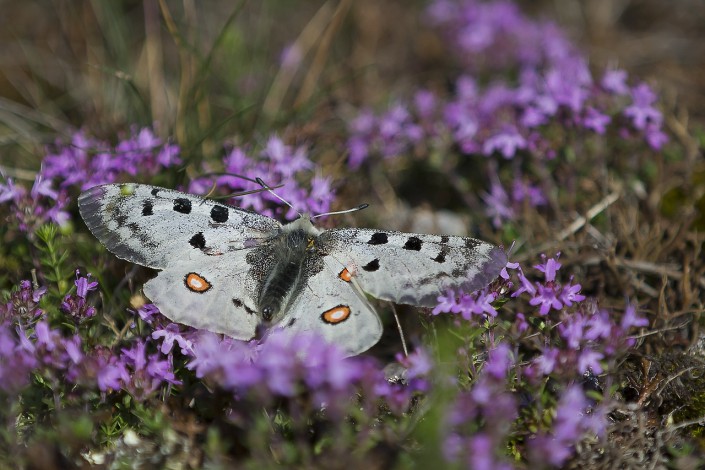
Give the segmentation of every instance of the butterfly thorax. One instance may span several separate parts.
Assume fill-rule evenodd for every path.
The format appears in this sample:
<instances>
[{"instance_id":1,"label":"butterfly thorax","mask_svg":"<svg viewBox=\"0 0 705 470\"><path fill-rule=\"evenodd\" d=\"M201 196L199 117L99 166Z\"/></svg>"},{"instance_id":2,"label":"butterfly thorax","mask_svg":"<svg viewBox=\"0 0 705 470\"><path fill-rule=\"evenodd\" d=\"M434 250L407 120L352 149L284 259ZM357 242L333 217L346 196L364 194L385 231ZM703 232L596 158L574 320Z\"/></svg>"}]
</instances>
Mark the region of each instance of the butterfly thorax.
<instances>
[{"instance_id":1,"label":"butterfly thorax","mask_svg":"<svg viewBox=\"0 0 705 470\"><path fill-rule=\"evenodd\" d=\"M288 306L294 301L296 296L305 286L308 275L307 268L310 264L306 259L313 249L313 242L320 232L312 224L307 216L303 216L296 220L286 225L275 235L271 241L272 265L263 282L258 297L258 310L264 322L271 324L277 324L284 315Z\"/></svg>"}]
</instances>

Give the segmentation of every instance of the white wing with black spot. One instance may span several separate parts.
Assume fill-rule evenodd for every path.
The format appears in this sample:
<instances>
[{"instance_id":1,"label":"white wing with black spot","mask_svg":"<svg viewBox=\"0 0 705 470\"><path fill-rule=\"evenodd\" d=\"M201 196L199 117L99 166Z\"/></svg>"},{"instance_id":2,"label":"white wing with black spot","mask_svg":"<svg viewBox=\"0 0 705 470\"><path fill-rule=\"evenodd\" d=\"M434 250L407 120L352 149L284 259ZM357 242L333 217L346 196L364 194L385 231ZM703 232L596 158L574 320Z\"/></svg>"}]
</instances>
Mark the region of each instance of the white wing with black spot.
<instances>
[{"instance_id":1,"label":"white wing with black spot","mask_svg":"<svg viewBox=\"0 0 705 470\"><path fill-rule=\"evenodd\" d=\"M157 187L132 183L100 185L87 190L79 196L79 210L88 228L112 253L125 260L156 269L163 269L181 259L193 249L213 256L258 245L280 229L282 225L274 219L193 195Z\"/></svg>"},{"instance_id":2,"label":"white wing with black spot","mask_svg":"<svg viewBox=\"0 0 705 470\"><path fill-rule=\"evenodd\" d=\"M429 307L437 305L437 297L449 288L459 288L471 292L484 287L497 277L508 260L503 250L493 245L473 238L454 236L418 234L368 229L331 229L319 235L318 249L334 258L349 270L364 291L375 297L400 303Z\"/></svg>"}]
</instances>

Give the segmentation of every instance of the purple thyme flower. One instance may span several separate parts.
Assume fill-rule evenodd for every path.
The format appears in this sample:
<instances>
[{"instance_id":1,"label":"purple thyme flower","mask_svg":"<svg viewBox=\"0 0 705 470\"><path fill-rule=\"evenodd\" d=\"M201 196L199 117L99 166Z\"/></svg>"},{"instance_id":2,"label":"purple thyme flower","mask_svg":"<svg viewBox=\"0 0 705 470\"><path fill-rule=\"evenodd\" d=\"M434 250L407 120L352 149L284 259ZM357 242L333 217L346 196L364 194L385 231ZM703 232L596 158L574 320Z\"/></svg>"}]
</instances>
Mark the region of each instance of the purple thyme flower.
<instances>
[{"instance_id":1,"label":"purple thyme flower","mask_svg":"<svg viewBox=\"0 0 705 470\"><path fill-rule=\"evenodd\" d=\"M516 129L508 129L494 135L485 141L483 147L483 153L486 155L490 155L497 150L505 159L510 159L515 156L517 151L526 148L527 144L526 139L517 132Z\"/></svg>"},{"instance_id":2,"label":"purple thyme flower","mask_svg":"<svg viewBox=\"0 0 705 470\"><path fill-rule=\"evenodd\" d=\"M515 213L508 194L499 182L497 178L492 178L490 193L486 193L481 196L486 205L485 213L492 219L493 224L496 228L500 227L505 220L515 220Z\"/></svg>"},{"instance_id":3,"label":"purple thyme flower","mask_svg":"<svg viewBox=\"0 0 705 470\"><path fill-rule=\"evenodd\" d=\"M545 274L545 279L546 283L550 283L555 281L556 273L561 267L561 263L558 262L557 259L560 255L560 253L556 253L556 258L550 258L546 259L545 255L542 255L542 257L545 261L544 263L535 265L534 268L541 272Z\"/></svg>"},{"instance_id":4,"label":"purple thyme flower","mask_svg":"<svg viewBox=\"0 0 705 470\"><path fill-rule=\"evenodd\" d=\"M27 280L23 280L18 287L12 291L8 300L4 303L0 303L0 324L8 323L20 323L24 324L33 322L44 313L39 307L40 299L48 292L46 287L33 288L32 283Z\"/></svg>"},{"instance_id":5,"label":"purple thyme flower","mask_svg":"<svg viewBox=\"0 0 705 470\"><path fill-rule=\"evenodd\" d=\"M98 285L97 281L90 281L90 273L85 277L80 276L80 272L78 269L75 274L76 276L75 285L77 289L76 294L67 294L64 298L61 305L61 310L70 315L74 320L78 322L96 315L96 308L86 302L87 296L89 292L97 289Z\"/></svg>"},{"instance_id":6,"label":"purple thyme flower","mask_svg":"<svg viewBox=\"0 0 705 470\"><path fill-rule=\"evenodd\" d=\"M571 276L569 282L563 286L561 291L559 295L559 299L565 307L570 307L576 302L580 302L585 300L585 296L579 293L581 289L581 284L572 284L573 280L573 276Z\"/></svg>"},{"instance_id":7,"label":"purple thyme flower","mask_svg":"<svg viewBox=\"0 0 705 470\"><path fill-rule=\"evenodd\" d=\"M547 459L551 465L558 467L564 464L567 459L573 454L574 447L583 436L587 433L602 435L606 426L604 410L594 410L589 417L586 410L590 405L583 391L577 385L573 385L563 392L556 407L554 422L550 433L542 432L528 444L529 452L529 461L536 464L544 465Z\"/></svg>"},{"instance_id":8,"label":"purple thyme flower","mask_svg":"<svg viewBox=\"0 0 705 470\"><path fill-rule=\"evenodd\" d=\"M603 370L600 361L604 358L604 354L595 350L591 349L586 349L581 351L578 358L577 367L577 372L582 374L590 370L597 374L603 373Z\"/></svg>"},{"instance_id":9,"label":"purple thyme flower","mask_svg":"<svg viewBox=\"0 0 705 470\"><path fill-rule=\"evenodd\" d=\"M655 124L660 126L662 119L662 113L652 106L656 99L656 95L647 84L642 83L631 89L633 104L628 107L624 110L624 115L631 118L635 128L642 131L646 129L648 124Z\"/></svg>"},{"instance_id":10,"label":"purple thyme flower","mask_svg":"<svg viewBox=\"0 0 705 470\"><path fill-rule=\"evenodd\" d=\"M598 111L598 110L591 106L588 106L585 111L585 114L582 120L582 123L585 128L592 130L598 134L602 135L606 132L607 126L611 123L611 118L607 115Z\"/></svg>"},{"instance_id":11,"label":"purple thyme flower","mask_svg":"<svg viewBox=\"0 0 705 470\"><path fill-rule=\"evenodd\" d=\"M138 308L137 312L140 318L147 323L150 324L154 321L154 316L160 314L158 307L151 303L147 303Z\"/></svg>"},{"instance_id":12,"label":"purple thyme flower","mask_svg":"<svg viewBox=\"0 0 705 470\"><path fill-rule=\"evenodd\" d=\"M558 310L562 310L563 305L557 297L556 293L553 287L547 287L541 284L537 285L538 290L537 294L528 302L533 306L540 305L539 312L540 315L547 315L551 309Z\"/></svg>"},{"instance_id":13,"label":"purple thyme flower","mask_svg":"<svg viewBox=\"0 0 705 470\"><path fill-rule=\"evenodd\" d=\"M626 83L627 79L627 72L619 69L610 69L606 70L600 83L603 89L611 93L619 95L625 95L629 93L629 88Z\"/></svg>"},{"instance_id":14,"label":"purple thyme flower","mask_svg":"<svg viewBox=\"0 0 705 470\"><path fill-rule=\"evenodd\" d=\"M625 332L629 331L633 327L647 327L649 324L649 320L646 318L638 317L634 305L628 304L626 308L621 320L620 325L621 329Z\"/></svg>"},{"instance_id":15,"label":"purple thyme flower","mask_svg":"<svg viewBox=\"0 0 705 470\"><path fill-rule=\"evenodd\" d=\"M165 355L170 354L175 343L179 345L182 354L188 356L193 356L194 352L193 349L193 345L191 341L184 338L181 333L179 325L170 322L165 328L159 329L152 332L152 338L156 340L162 338L160 350Z\"/></svg>"},{"instance_id":16,"label":"purple thyme flower","mask_svg":"<svg viewBox=\"0 0 705 470\"><path fill-rule=\"evenodd\" d=\"M98 282L96 281L90 282L90 273L85 277L79 277L80 273L77 269L76 273L77 279L75 280L75 284L77 288L77 295L85 300L89 291L97 290Z\"/></svg>"},{"instance_id":17,"label":"purple thyme flower","mask_svg":"<svg viewBox=\"0 0 705 470\"><path fill-rule=\"evenodd\" d=\"M514 361L512 351L506 343L500 343L497 347L489 352L488 359L483 370L488 374L498 380L506 380L508 370L514 365Z\"/></svg>"}]
</instances>

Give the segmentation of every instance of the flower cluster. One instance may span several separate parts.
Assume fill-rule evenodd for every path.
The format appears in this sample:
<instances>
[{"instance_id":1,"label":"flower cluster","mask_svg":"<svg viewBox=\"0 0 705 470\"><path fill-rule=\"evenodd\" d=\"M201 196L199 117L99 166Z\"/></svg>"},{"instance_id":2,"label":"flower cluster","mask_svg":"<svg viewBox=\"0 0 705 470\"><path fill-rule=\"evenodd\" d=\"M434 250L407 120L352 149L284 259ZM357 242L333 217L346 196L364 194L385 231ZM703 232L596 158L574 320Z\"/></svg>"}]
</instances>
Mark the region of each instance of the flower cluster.
<instances>
[{"instance_id":1,"label":"flower cluster","mask_svg":"<svg viewBox=\"0 0 705 470\"><path fill-rule=\"evenodd\" d=\"M16 393L29 384L30 373L36 373L52 383L79 384L105 392L122 388L137 398L144 398L158 391L166 384L180 384L174 375L172 358L161 353L147 354L147 342L140 339L118 353L99 345L92 346L91 350L87 352L79 333L68 336L60 329L51 327L38 303L47 288L34 289L29 281L22 281L6 303L0 306L0 390L9 393ZM65 296L61 309L78 320L95 315L95 308L86 302L88 292L97 288L97 282L90 280L90 275L83 277L77 271L76 294Z\"/></svg>"},{"instance_id":2,"label":"flower cluster","mask_svg":"<svg viewBox=\"0 0 705 470\"><path fill-rule=\"evenodd\" d=\"M0 387L0 391L10 394L16 393L29 384L30 372L41 372L47 380L58 381L66 378L74 382L78 376L78 367L83 357L80 337L76 335L66 337L58 330L50 328L42 310L38 308L38 303L46 292L46 288L33 288L30 281L21 281L19 288L12 293L8 302L0 307Z\"/></svg>"},{"instance_id":3,"label":"flower cluster","mask_svg":"<svg viewBox=\"0 0 705 470\"><path fill-rule=\"evenodd\" d=\"M518 169L527 160L542 166L561 152L570 136L591 137L614 135L623 140L643 138L652 149L661 149L668 139L663 130L663 115L656 107L657 96L646 83L628 84L626 71L607 69L601 77L593 76L587 61L554 24L528 19L511 1L485 2L477 0L436 0L429 8L429 19L441 29L457 52L465 73L456 80L453 94L445 96L426 89L417 92L410 102L397 101L387 110L376 114L368 109L363 110L349 121L348 162L353 170L376 155L386 159L405 154L420 155L458 153L488 158L489 192L484 195L488 215L498 228L503 221L513 220L518 209L525 204L536 207L546 204L547 197L541 187L542 177ZM514 181L506 188L496 176L498 165L505 160L514 160ZM475 78L491 73L492 80L485 82Z\"/></svg>"},{"instance_id":4,"label":"flower cluster","mask_svg":"<svg viewBox=\"0 0 705 470\"><path fill-rule=\"evenodd\" d=\"M16 184L11 178L7 178L4 183L0 182L0 204L7 204L10 212L9 220L13 226L15 225L24 233L33 234L37 228L48 222L53 222L59 225L64 225L71 218L66 210L69 201L66 191L54 189L52 181L40 173L36 177L33 185L30 190Z\"/></svg>"},{"instance_id":5,"label":"flower cluster","mask_svg":"<svg viewBox=\"0 0 705 470\"><path fill-rule=\"evenodd\" d=\"M96 312L95 307L87 303L87 297L89 292L97 289L98 283L90 280L90 273L86 276L80 276L80 271L77 269L75 282L76 290L76 294L66 294L61 305L61 310L66 314L73 318L77 322L83 319L93 317Z\"/></svg>"},{"instance_id":6,"label":"flower cluster","mask_svg":"<svg viewBox=\"0 0 705 470\"><path fill-rule=\"evenodd\" d=\"M547 315L550 310L560 311L565 307L571 307L573 303L582 301L586 298L580 292L581 288L580 284L573 284L573 278L571 277L566 285L556 282L556 274L562 265L556 260L560 256L560 252L555 258L546 259L545 255L541 255L545 263L535 265L534 268L543 273L545 277L544 283L537 282L533 284L525 277L523 272L519 266L515 266L518 271L518 277L520 281L520 287L512 293L512 297L517 297L525 293L531 296L529 303L533 306L539 306L538 314L543 316Z\"/></svg>"},{"instance_id":7,"label":"flower cluster","mask_svg":"<svg viewBox=\"0 0 705 470\"><path fill-rule=\"evenodd\" d=\"M588 433L595 436L603 436L606 431L607 421L604 407L596 406L588 400L580 386L572 385L562 393L555 409L551 432L543 431L528 441L527 445L529 460L541 466L547 463L556 467L563 465L573 454L575 444Z\"/></svg>"},{"instance_id":8,"label":"flower cluster","mask_svg":"<svg viewBox=\"0 0 705 470\"><path fill-rule=\"evenodd\" d=\"M314 334L293 335L281 330L275 330L262 342L253 341L248 343L226 338L222 339L212 334L204 333L195 344L193 358L187 367L194 370L197 377L212 380L220 386L241 396L255 389L261 402L266 402L262 394L271 397L292 397L307 390L313 393L312 399L320 406L337 401L336 394L348 389L369 371L365 361L346 359L341 351L334 345L329 344Z\"/></svg>"},{"instance_id":9,"label":"flower cluster","mask_svg":"<svg viewBox=\"0 0 705 470\"><path fill-rule=\"evenodd\" d=\"M516 387L527 387L536 395L546 393L542 386L548 377L557 385L561 384L565 391L556 394L553 422L528 440L525 456L529 462L544 465L560 466L573 454L575 445L586 435L599 436L604 433L607 423L605 417L606 407L590 402L577 384L591 374L601 374L635 343L628 335L633 329L647 326L649 321L637 315L635 306L629 304L621 317L597 307L595 302L582 295L580 285L570 280L563 284L558 281L561 267L557 257L549 258L543 256L542 262L533 267L543 277L541 281L530 281L519 264L510 262L502 273L502 284L471 294L453 291L440 296L433 315L447 312L469 321L469 325L491 324L483 342L492 344L499 335L529 347L514 346L514 354L508 343L501 343L490 352L481 372L468 391L459 394L448 415L449 432L444 441L446 457L453 462L466 461L470 468L514 468L503 458L514 425L517 421ZM514 313L514 323L503 321L504 313L496 311L491 302L499 296L498 291L511 292L514 308L519 311L517 301L522 301L533 313ZM457 351L472 372L474 365L466 360L475 354L476 343L470 341ZM516 351L524 351L521 358L522 366L514 365ZM541 320L539 329L536 322L527 322L527 317ZM535 353L525 356L532 349ZM512 376L523 379L515 381Z\"/></svg>"},{"instance_id":10,"label":"flower cluster","mask_svg":"<svg viewBox=\"0 0 705 470\"><path fill-rule=\"evenodd\" d=\"M6 302L0 304L0 323L4 324L17 321L28 322L35 321L43 312L39 306L40 299L48 292L46 286L34 288L29 280L24 280L19 283L19 288L13 291Z\"/></svg>"},{"instance_id":11,"label":"flower cluster","mask_svg":"<svg viewBox=\"0 0 705 470\"><path fill-rule=\"evenodd\" d=\"M107 143L87 136L80 131L73 134L70 144L66 145L57 142L53 149L49 149L43 161L42 175L45 179L58 181L61 188L78 186L83 190L100 184L116 182L120 176L127 175L134 177L138 175L151 176L166 168L172 167L181 163L179 156L180 149L176 144L162 142L149 128L132 129L130 135L113 146Z\"/></svg>"},{"instance_id":12,"label":"flower cluster","mask_svg":"<svg viewBox=\"0 0 705 470\"><path fill-rule=\"evenodd\" d=\"M510 390L510 370L514 367L515 359L510 347L506 343L501 343L489 352L487 360L479 376L470 390L461 392L449 410L446 419L447 423L444 442L444 455L447 460L453 462L464 461L468 468L509 469L513 468L505 456L507 443L514 422L518 416L517 400Z\"/></svg>"},{"instance_id":13,"label":"flower cluster","mask_svg":"<svg viewBox=\"0 0 705 470\"><path fill-rule=\"evenodd\" d=\"M576 372L582 374L590 371L599 374L603 372L602 361L625 351L634 344L628 334L633 327L643 327L648 325L648 319L637 316L635 306L628 305L618 325L611 314L603 309L598 309L593 302L588 302L580 306L577 312L569 314L563 313L556 328L557 338L552 345L543 346L541 353L533 362L533 373L543 376L551 374L568 374Z\"/></svg>"},{"instance_id":14,"label":"flower cluster","mask_svg":"<svg viewBox=\"0 0 705 470\"><path fill-rule=\"evenodd\" d=\"M311 178L309 190L299 185L296 180L308 175L313 170L314 166L307 153L305 147L294 147L285 144L279 136L271 135L260 152L247 152L243 147L232 147L223 158L224 175L213 178L205 177L194 179L188 188L191 193L204 194L212 190L214 186L229 194L262 189L254 180L260 177L267 184L272 186L283 182L283 186L277 189L277 194L291 205L285 215L289 219L297 217L299 212L318 214L328 211L334 198L330 179L316 175ZM272 202L281 203L280 199L268 192L264 191L255 194L238 196L237 205L271 217L274 213L268 203Z\"/></svg>"}]
</instances>

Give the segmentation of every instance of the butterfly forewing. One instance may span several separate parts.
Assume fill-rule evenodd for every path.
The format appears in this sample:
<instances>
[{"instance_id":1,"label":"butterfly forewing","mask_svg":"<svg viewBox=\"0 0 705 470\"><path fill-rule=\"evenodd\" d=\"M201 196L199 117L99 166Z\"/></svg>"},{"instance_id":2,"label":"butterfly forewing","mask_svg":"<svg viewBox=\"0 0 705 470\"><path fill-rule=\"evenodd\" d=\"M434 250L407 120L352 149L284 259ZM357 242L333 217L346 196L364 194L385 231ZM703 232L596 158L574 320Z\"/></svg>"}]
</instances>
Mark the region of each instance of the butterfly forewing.
<instances>
[{"instance_id":1,"label":"butterfly forewing","mask_svg":"<svg viewBox=\"0 0 705 470\"><path fill-rule=\"evenodd\" d=\"M471 292L486 286L495 278L506 264L506 254L498 247L476 239L465 237L420 234L366 229L337 229L325 231L319 238L320 249L334 257L348 268L354 275L363 290L375 297L400 303L430 307L435 306L439 295L449 288L459 288Z\"/></svg>"},{"instance_id":2,"label":"butterfly forewing","mask_svg":"<svg viewBox=\"0 0 705 470\"><path fill-rule=\"evenodd\" d=\"M90 188L79 196L79 207L82 217L93 234L112 252L121 258L138 264L157 269L163 269L175 261L189 256L196 251L214 256L257 245L281 228L281 224L273 219L220 203L177 191L142 184L108 184Z\"/></svg>"}]
</instances>

